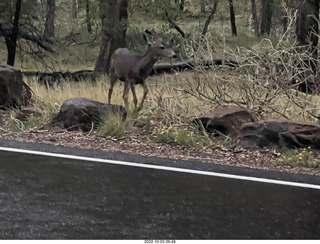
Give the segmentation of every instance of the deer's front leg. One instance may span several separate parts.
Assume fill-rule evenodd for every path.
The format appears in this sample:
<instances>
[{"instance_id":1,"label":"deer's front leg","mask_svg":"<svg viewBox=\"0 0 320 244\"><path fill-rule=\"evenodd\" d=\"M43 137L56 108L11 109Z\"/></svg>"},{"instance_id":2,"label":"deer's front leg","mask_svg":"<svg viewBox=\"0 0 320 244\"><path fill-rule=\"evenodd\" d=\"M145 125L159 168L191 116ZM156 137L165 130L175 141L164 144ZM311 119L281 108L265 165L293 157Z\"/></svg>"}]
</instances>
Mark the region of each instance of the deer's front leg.
<instances>
[{"instance_id":1,"label":"deer's front leg","mask_svg":"<svg viewBox=\"0 0 320 244\"><path fill-rule=\"evenodd\" d=\"M138 111L140 111L142 109L144 101L146 97L149 90L148 86L146 82L144 82L142 83L144 91L142 99L140 104L137 110Z\"/></svg>"},{"instance_id":2,"label":"deer's front leg","mask_svg":"<svg viewBox=\"0 0 320 244\"><path fill-rule=\"evenodd\" d=\"M138 101L135 90L135 83L131 83L130 85L133 97L134 107L134 111L136 114L137 110L137 105Z\"/></svg>"},{"instance_id":3,"label":"deer's front leg","mask_svg":"<svg viewBox=\"0 0 320 244\"><path fill-rule=\"evenodd\" d=\"M125 108L128 114L129 110L128 95L130 89L130 85L129 82L126 81L124 87L123 95L123 99L125 104Z\"/></svg>"}]
</instances>

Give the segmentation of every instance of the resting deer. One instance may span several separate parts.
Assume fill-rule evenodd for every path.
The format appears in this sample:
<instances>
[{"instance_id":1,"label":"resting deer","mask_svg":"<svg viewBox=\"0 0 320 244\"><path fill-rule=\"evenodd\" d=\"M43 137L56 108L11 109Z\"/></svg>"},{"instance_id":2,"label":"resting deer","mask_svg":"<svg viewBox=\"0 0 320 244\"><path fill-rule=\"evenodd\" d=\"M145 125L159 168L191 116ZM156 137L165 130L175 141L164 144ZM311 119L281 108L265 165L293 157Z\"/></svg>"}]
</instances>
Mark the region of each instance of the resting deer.
<instances>
[{"instance_id":1,"label":"resting deer","mask_svg":"<svg viewBox=\"0 0 320 244\"><path fill-rule=\"evenodd\" d=\"M146 30L144 35L144 39L148 42L149 48L146 54L142 55L131 51L126 48L119 48L112 54L111 58L109 74L111 83L108 95L108 103L110 103L114 85L118 79L126 83L125 84L123 94L123 98L127 112L129 107L128 100L128 95L130 88L131 88L135 110L134 111L136 112L141 110L143 106L144 101L148 92L148 87L146 81L146 79L149 75L155 62L162 57L166 57L170 58L175 57L175 53L172 49L167 48L162 44L162 40L154 30L150 31ZM144 91L140 105L137 107L138 100L136 95L135 88L135 84L142 84Z\"/></svg>"}]
</instances>

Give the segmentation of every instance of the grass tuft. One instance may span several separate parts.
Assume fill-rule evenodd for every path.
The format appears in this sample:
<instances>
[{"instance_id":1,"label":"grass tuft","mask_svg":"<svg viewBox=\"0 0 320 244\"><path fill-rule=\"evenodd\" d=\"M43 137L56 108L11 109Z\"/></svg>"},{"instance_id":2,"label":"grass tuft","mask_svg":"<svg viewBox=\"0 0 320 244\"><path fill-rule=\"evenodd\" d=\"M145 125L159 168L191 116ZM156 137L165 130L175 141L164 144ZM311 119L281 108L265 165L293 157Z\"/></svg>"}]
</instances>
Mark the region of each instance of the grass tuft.
<instances>
[{"instance_id":1,"label":"grass tuft","mask_svg":"<svg viewBox=\"0 0 320 244\"><path fill-rule=\"evenodd\" d=\"M127 125L126 121L124 121L122 116L118 114L113 113L109 113L106 117L99 125L96 132L98 136L108 137L112 137L117 139L121 139L125 136L126 126Z\"/></svg>"}]
</instances>

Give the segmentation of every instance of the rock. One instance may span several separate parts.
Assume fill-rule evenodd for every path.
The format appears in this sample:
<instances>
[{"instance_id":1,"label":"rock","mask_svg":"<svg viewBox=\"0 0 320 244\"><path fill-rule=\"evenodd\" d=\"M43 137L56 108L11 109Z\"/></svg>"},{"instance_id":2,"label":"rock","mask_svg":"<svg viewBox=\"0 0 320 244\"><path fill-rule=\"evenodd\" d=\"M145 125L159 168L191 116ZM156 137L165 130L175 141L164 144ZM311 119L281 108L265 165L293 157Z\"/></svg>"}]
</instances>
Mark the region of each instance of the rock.
<instances>
[{"instance_id":1,"label":"rock","mask_svg":"<svg viewBox=\"0 0 320 244\"><path fill-rule=\"evenodd\" d=\"M99 123L107 118L111 114L118 114L124 119L126 119L126 113L125 108L119 105L106 104L96 101L84 98L72 98L66 100L62 105L58 114L52 119L51 124L52 126L56 126L69 130L73 130L82 129L83 131L87 131L91 130L93 124L95 129Z\"/></svg>"},{"instance_id":2,"label":"rock","mask_svg":"<svg viewBox=\"0 0 320 244\"><path fill-rule=\"evenodd\" d=\"M320 125L311 123L301 123L293 121L267 120L263 121L251 123L247 123L242 126L238 134L237 140L239 146L247 148L263 147L270 148L274 148L289 147L287 148L301 147L305 148L309 146L314 149L320 149Z\"/></svg>"},{"instance_id":3,"label":"rock","mask_svg":"<svg viewBox=\"0 0 320 244\"><path fill-rule=\"evenodd\" d=\"M29 86L23 81L21 72L13 67L9 65L0 63L0 108L6 108L14 106L15 107L19 107L22 105L26 105L31 98L32 92Z\"/></svg>"},{"instance_id":4,"label":"rock","mask_svg":"<svg viewBox=\"0 0 320 244\"><path fill-rule=\"evenodd\" d=\"M232 106L232 107L216 109L209 113L201 116L195 119L194 118L194 122L198 124L201 128L201 122L204 127L209 133L213 133L217 131L221 132L222 134L229 135L232 137L236 137L238 131L242 125L242 124L255 121L250 113L246 110L240 107L236 106Z\"/></svg>"}]
</instances>

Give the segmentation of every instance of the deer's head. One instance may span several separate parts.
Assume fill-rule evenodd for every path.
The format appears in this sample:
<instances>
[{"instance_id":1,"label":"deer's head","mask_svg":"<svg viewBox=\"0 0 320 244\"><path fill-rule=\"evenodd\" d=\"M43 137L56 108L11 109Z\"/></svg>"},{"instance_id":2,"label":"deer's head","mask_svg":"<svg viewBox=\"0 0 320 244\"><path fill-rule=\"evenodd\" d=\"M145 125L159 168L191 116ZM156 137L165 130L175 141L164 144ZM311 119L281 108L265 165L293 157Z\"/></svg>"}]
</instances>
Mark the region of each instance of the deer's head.
<instances>
[{"instance_id":1,"label":"deer's head","mask_svg":"<svg viewBox=\"0 0 320 244\"><path fill-rule=\"evenodd\" d=\"M176 57L176 55L175 53L172 49L165 47L162 41L162 40L154 30L148 31L150 30L145 30L144 37L144 38L148 44L150 51L152 51L153 55L157 58L165 57L172 58Z\"/></svg>"}]
</instances>

